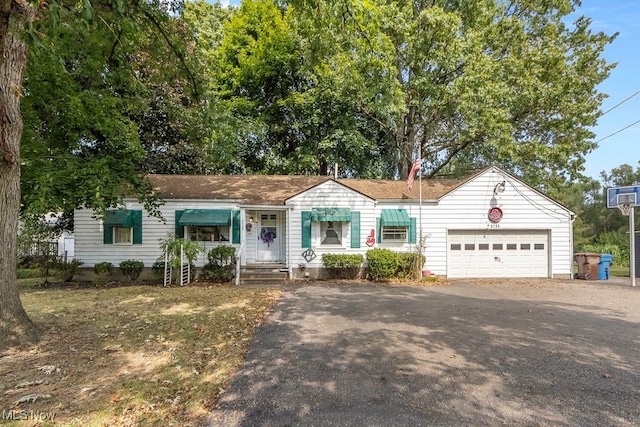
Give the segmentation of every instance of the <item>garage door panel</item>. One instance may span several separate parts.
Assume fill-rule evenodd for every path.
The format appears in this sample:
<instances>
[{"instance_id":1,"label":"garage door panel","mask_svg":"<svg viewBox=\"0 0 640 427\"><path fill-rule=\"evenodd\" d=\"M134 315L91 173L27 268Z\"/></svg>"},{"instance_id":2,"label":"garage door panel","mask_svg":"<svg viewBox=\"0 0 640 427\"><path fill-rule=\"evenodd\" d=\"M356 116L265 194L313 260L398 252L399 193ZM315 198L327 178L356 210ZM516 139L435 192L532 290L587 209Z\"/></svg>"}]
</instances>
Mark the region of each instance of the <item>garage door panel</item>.
<instances>
[{"instance_id":1,"label":"garage door panel","mask_svg":"<svg viewBox=\"0 0 640 427\"><path fill-rule=\"evenodd\" d=\"M499 231L477 230L450 230L448 242L448 276L453 278L458 277L477 277L481 278L502 277L548 277L548 232L544 230L537 231L521 230Z\"/></svg>"}]
</instances>

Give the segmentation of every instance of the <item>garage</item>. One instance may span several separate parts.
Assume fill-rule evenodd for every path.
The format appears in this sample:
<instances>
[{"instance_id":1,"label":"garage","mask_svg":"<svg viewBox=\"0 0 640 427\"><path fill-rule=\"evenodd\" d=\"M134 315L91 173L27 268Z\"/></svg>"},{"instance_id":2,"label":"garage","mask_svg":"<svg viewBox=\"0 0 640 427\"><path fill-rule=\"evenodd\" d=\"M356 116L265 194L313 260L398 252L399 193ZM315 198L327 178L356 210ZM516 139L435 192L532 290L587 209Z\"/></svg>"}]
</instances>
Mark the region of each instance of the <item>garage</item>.
<instances>
[{"instance_id":1,"label":"garage","mask_svg":"<svg viewBox=\"0 0 640 427\"><path fill-rule=\"evenodd\" d=\"M447 253L448 277L453 278L471 277L476 278L509 277L549 277L549 257L550 251L548 230L448 230L448 248Z\"/></svg>"}]
</instances>

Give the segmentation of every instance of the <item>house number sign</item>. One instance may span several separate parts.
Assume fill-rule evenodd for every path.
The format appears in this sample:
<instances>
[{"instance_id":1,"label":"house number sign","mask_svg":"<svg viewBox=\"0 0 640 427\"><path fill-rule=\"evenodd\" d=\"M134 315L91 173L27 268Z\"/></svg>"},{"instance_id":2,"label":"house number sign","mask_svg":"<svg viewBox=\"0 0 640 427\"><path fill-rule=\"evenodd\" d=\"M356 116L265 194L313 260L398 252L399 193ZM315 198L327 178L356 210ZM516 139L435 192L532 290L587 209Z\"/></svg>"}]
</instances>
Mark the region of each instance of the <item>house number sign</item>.
<instances>
[{"instance_id":1,"label":"house number sign","mask_svg":"<svg viewBox=\"0 0 640 427\"><path fill-rule=\"evenodd\" d=\"M503 213L501 209L497 207L494 207L489 209L488 214L488 219L493 223L499 223L503 217Z\"/></svg>"}]
</instances>

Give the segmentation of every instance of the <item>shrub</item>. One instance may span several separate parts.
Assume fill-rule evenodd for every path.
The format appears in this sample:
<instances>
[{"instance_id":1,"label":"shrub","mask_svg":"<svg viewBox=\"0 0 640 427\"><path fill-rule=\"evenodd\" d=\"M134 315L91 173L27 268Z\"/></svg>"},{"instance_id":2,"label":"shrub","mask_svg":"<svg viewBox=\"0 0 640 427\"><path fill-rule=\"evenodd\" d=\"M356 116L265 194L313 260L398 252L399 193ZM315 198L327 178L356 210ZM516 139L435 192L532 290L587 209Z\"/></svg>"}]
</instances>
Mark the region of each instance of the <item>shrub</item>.
<instances>
[{"instance_id":1,"label":"shrub","mask_svg":"<svg viewBox=\"0 0 640 427\"><path fill-rule=\"evenodd\" d=\"M235 259L236 249L231 246L227 246L223 245L210 250L207 255L209 262L202 267L199 278L204 281L209 281L222 283L230 281L233 277L233 270L235 266Z\"/></svg>"},{"instance_id":2,"label":"shrub","mask_svg":"<svg viewBox=\"0 0 640 427\"><path fill-rule=\"evenodd\" d=\"M78 271L80 267L84 264L82 261L75 259L69 262L60 262L56 263L53 267L60 275L62 281L67 282L71 281Z\"/></svg>"},{"instance_id":3,"label":"shrub","mask_svg":"<svg viewBox=\"0 0 640 427\"><path fill-rule=\"evenodd\" d=\"M18 268L21 269L32 269L39 268L40 265L39 260L37 255L24 255L19 257L18 264Z\"/></svg>"},{"instance_id":4,"label":"shrub","mask_svg":"<svg viewBox=\"0 0 640 427\"><path fill-rule=\"evenodd\" d=\"M159 259L153 263L151 269L153 275L161 279L164 273L165 264L163 259Z\"/></svg>"},{"instance_id":5,"label":"shrub","mask_svg":"<svg viewBox=\"0 0 640 427\"><path fill-rule=\"evenodd\" d=\"M135 282L139 277L144 268L144 264L142 261L132 260L127 260L120 262L119 267L120 271L127 277L130 283Z\"/></svg>"},{"instance_id":6,"label":"shrub","mask_svg":"<svg viewBox=\"0 0 640 427\"><path fill-rule=\"evenodd\" d=\"M111 262L102 262L94 265L94 273L98 274L109 273L112 271L113 265Z\"/></svg>"},{"instance_id":7,"label":"shrub","mask_svg":"<svg viewBox=\"0 0 640 427\"><path fill-rule=\"evenodd\" d=\"M409 252L404 252L402 253L397 253L397 260L398 264L396 273L396 277L408 279L414 279L419 278L418 274L421 274L421 267L423 266L426 259L423 255L418 254Z\"/></svg>"},{"instance_id":8,"label":"shrub","mask_svg":"<svg viewBox=\"0 0 640 427\"><path fill-rule=\"evenodd\" d=\"M366 256L368 267L368 274L371 279L376 280L385 279L394 277L398 268L398 258L396 253L388 249L372 249L367 251Z\"/></svg>"},{"instance_id":9,"label":"shrub","mask_svg":"<svg viewBox=\"0 0 640 427\"><path fill-rule=\"evenodd\" d=\"M354 278L358 277L362 263L364 262L364 257L359 254L322 254L322 263L329 272L331 276L338 278Z\"/></svg>"},{"instance_id":10,"label":"shrub","mask_svg":"<svg viewBox=\"0 0 640 427\"><path fill-rule=\"evenodd\" d=\"M207 255L209 263L217 265L221 267L230 265L235 264L235 257L236 251L235 247L223 245L210 250Z\"/></svg>"},{"instance_id":11,"label":"shrub","mask_svg":"<svg viewBox=\"0 0 640 427\"><path fill-rule=\"evenodd\" d=\"M359 268L364 261L364 257L360 254L323 254L322 259L323 265L327 268Z\"/></svg>"},{"instance_id":12,"label":"shrub","mask_svg":"<svg viewBox=\"0 0 640 427\"><path fill-rule=\"evenodd\" d=\"M17 279L22 279L37 278L41 277L41 270L38 268L18 268L17 273Z\"/></svg>"},{"instance_id":13,"label":"shrub","mask_svg":"<svg viewBox=\"0 0 640 427\"><path fill-rule=\"evenodd\" d=\"M96 283L101 286L103 286L107 284L113 267L112 263L108 262L102 262L94 265L94 269L93 270L96 275Z\"/></svg>"}]
</instances>

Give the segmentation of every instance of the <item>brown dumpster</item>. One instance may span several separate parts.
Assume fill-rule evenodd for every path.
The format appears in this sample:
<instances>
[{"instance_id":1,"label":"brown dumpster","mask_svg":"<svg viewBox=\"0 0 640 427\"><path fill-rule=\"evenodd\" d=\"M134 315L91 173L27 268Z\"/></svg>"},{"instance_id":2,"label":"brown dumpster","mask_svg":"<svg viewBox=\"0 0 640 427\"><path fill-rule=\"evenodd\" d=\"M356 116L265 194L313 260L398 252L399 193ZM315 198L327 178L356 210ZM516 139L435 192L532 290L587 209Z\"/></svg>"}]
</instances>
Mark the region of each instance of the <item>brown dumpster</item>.
<instances>
[{"instance_id":1,"label":"brown dumpster","mask_svg":"<svg viewBox=\"0 0 640 427\"><path fill-rule=\"evenodd\" d=\"M579 279L592 280L596 280L598 276L598 265L600 262L600 253L577 253L573 255L578 267L578 272L576 277Z\"/></svg>"}]
</instances>

